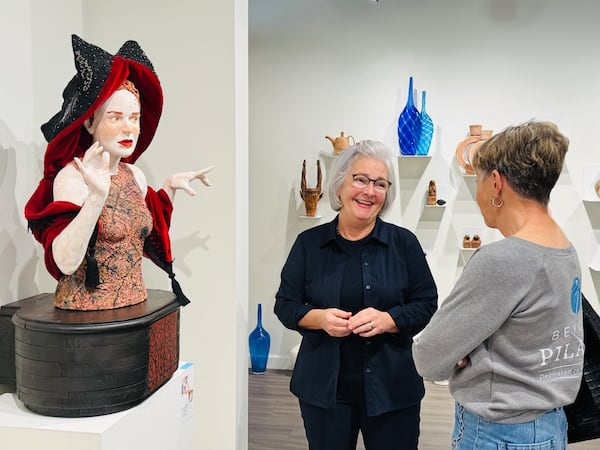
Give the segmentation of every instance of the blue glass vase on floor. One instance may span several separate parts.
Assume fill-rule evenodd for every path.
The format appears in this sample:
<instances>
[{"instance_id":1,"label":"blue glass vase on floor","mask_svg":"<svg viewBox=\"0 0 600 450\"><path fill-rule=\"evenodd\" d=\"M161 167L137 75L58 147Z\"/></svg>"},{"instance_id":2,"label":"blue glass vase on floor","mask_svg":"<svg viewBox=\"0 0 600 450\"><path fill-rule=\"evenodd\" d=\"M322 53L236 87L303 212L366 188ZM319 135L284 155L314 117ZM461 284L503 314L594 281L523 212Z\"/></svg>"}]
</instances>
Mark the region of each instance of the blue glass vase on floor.
<instances>
[{"instance_id":1,"label":"blue glass vase on floor","mask_svg":"<svg viewBox=\"0 0 600 450\"><path fill-rule=\"evenodd\" d=\"M422 91L422 101L420 115L420 134L417 147L416 154L421 156L425 156L428 154L433 135L434 130L433 123L431 117L427 114L426 109L426 91Z\"/></svg>"},{"instance_id":2,"label":"blue glass vase on floor","mask_svg":"<svg viewBox=\"0 0 600 450\"><path fill-rule=\"evenodd\" d=\"M421 131L421 127L420 114L414 104L413 97L413 77L409 77L409 89L407 102L398 119L398 136L400 151L401 155L415 155L417 151L417 146Z\"/></svg>"},{"instance_id":3,"label":"blue glass vase on floor","mask_svg":"<svg viewBox=\"0 0 600 450\"><path fill-rule=\"evenodd\" d=\"M270 347L270 334L262 327L262 306L259 302L258 306L257 317L257 325L253 331L249 334L249 346L251 362L251 370L253 374L260 374L265 373L267 364Z\"/></svg>"}]
</instances>

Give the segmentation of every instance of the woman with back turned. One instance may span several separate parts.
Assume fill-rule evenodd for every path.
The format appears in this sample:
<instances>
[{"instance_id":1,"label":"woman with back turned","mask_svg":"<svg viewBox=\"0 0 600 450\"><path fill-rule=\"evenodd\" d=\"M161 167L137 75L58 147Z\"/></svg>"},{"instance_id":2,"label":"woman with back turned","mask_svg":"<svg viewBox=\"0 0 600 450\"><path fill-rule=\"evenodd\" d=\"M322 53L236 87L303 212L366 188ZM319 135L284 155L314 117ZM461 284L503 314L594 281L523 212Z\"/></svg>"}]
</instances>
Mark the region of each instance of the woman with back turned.
<instances>
[{"instance_id":1,"label":"woman with back turned","mask_svg":"<svg viewBox=\"0 0 600 450\"><path fill-rule=\"evenodd\" d=\"M584 353L580 288L581 272L576 252L566 235L549 214L548 205L550 194L559 177L569 142L551 122L530 122L510 127L483 143L477 151L473 163L476 170L477 202L487 226L500 230L505 239L481 247L474 253L452 291L422 333L415 340L413 352L418 371L423 376L434 380L449 379L449 389L456 402L456 418L451 448L460 450L513 449L565 449L567 444L567 424L562 407L574 402L580 385Z\"/></svg>"}]
</instances>

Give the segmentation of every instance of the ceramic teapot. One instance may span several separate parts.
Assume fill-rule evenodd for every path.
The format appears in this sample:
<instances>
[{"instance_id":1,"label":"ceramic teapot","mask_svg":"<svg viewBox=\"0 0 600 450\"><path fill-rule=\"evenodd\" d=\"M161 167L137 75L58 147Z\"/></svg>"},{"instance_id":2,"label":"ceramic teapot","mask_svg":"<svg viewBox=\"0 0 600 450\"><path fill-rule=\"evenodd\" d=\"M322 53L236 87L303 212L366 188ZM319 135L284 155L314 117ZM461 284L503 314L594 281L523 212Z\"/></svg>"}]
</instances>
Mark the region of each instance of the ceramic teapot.
<instances>
[{"instance_id":1,"label":"ceramic teapot","mask_svg":"<svg viewBox=\"0 0 600 450\"><path fill-rule=\"evenodd\" d=\"M334 148L335 153L339 155L341 152L351 145L355 144L355 141L352 135L345 136L342 130L339 137L334 138L328 137L330 136L325 136L326 139L330 140ZM352 142L349 142L351 138Z\"/></svg>"}]
</instances>

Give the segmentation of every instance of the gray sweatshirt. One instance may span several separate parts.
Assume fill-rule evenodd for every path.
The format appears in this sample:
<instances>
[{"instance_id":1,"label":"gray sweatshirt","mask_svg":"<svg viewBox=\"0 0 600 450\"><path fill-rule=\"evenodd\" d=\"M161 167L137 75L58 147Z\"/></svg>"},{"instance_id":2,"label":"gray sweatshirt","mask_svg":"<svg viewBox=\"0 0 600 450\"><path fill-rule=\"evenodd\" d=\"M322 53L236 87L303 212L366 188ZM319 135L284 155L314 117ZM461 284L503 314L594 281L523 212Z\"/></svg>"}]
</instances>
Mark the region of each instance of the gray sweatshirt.
<instances>
[{"instance_id":1,"label":"gray sweatshirt","mask_svg":"<svg viewBox=\"0 0 600 450\"><path fill-rule=\"evenodd\" d=\"M555 249L544 247L515 237L511 237L482 247L474 253L452 291L422 333L414 338L413 355L418 372L425 378L435 380L448 379L450 391L455 400L472 412L490 421L505 423L519 423L529 421L554 408L572 403L577 395L582 374L584 348L581 306L581 271L575 249ZM470 357L468 365L461 370L456 367L457 362L466 356Z\"/></svg>"}]
</instances>

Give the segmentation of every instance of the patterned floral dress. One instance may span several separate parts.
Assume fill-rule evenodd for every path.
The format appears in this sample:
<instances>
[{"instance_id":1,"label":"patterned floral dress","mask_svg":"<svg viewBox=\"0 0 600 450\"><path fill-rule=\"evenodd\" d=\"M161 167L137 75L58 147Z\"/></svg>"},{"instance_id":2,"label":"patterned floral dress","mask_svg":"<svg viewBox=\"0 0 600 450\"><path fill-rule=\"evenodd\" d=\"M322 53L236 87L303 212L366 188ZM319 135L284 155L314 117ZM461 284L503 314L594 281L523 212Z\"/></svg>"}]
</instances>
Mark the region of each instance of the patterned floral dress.
<instances>
[{"instance_id":1,"label":"patterned floral dress","mask_svg":"<svg viewBox=\"0 0 600 450\"><path fill-rule=\"evenodd\" d=\"M89 310L97 310L110 309L137 304L145 300L148 294L142 277L142 262L144 241L152 229L152 217L135 177L127 164L120 163L118 172L112 176L110 191L98 221L98 233L95 249L95 255L98 265L100 284L95 288L85 288L85 277L87 265L85 259L79 268L71 275L64 275L59 279L55 295L54 303L56 307L64 309Z\"/></svg>"}]
</instances>

